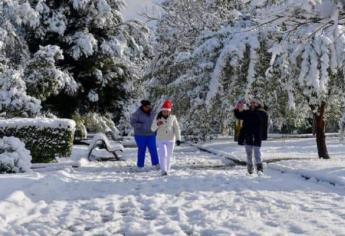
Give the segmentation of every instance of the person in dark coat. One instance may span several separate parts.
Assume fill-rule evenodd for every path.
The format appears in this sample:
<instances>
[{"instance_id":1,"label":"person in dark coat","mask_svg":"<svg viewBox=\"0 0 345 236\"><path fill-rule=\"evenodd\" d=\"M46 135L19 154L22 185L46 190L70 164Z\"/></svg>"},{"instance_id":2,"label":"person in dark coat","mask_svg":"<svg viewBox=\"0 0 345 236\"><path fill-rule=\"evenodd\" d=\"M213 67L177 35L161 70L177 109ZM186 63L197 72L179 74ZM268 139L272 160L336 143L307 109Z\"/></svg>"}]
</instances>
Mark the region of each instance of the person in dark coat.
<instances>
[{"instance_id":1,"label":"person in dark coat","mask_svg":"<svg viewBox=\"0 0 345 236\"><path fill-rule=\"evenodd\" d=\"M258 172L263 172L263 167L261 157L261 145L263 140L267 140L268 118L267 112L262 108L262 102L256 98L251 100L250 107L248 110L244 110L245 104L241 102L237 104L234 113L236 118L243 121L243 125L240 131L238 142L239 145L245 145L245 148L247 156L247 163L248 173L252 174L254 169L253 166L253 159L252 157L254 152L256 168Z\"/></svg>"},{"instance_id":2,"label":"person in dark coat","mask_svg":"<svg viewBox=\"0 0 345 236\"><path fill-rule=\"evenodd\" d=\"M159 168L159 162L156 144L156 137L155 133L151 129L151 125L156 114L152 111L152 107L150 102L146 100L143 100L140 107L138 108L136 112L132 114L130 121L131 124L134 129L134 135L138 150L137 164L138 170L142 170L144 166L146 149L148 148L151 156L151 162L154 167Z\"/></svg>"}]
</instances>

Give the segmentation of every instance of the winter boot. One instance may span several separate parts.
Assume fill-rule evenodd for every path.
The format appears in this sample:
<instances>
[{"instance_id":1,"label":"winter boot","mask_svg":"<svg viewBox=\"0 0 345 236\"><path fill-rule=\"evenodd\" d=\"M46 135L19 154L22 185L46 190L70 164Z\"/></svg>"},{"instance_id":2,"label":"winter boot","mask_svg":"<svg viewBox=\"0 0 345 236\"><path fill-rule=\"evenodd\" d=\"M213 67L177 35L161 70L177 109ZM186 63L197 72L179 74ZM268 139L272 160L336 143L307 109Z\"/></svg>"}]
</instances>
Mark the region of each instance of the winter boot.
<instances>
[{"instance_id":1,"label":"winter boot","mask_svg":"<svg viewBox=\"0 0 345 236\"><path fill-rule=\"evenodd\" d=\"M263 165L264 164L260 163L256 165L257 172L259 173L259 172L263 173Z\"/></svg>"},{"instance_id":2,"label":"winter boot","mask_svg":"<svg viewBox=\"0 0 345 236\"><path fill-rule=\"evenodd\" d=\"M254 171L253 165L247 165L248 174L253 174L253 169Z\"/></svg>"}]
</instances>

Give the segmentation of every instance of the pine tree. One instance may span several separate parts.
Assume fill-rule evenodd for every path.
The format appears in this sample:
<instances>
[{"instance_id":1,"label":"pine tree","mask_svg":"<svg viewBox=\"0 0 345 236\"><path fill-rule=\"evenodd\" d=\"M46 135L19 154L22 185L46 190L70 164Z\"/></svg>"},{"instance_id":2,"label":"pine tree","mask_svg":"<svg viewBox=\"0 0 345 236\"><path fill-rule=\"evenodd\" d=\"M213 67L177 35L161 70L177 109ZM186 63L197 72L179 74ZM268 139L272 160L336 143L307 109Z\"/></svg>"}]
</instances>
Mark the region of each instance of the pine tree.
<instances>
[{"instance_id":1,"label":"pine tree","mask_svg":"<svg viewBox=\"0 0 345 236\"><path fill-rule=\"evenodd\" d=\"M118 120L122 114L123 107L127 105L127 101L133 96L134 89L133 82L139 78L141 67L145 63L150 51L147 39L147 29L137 21L123 22L119 11L124 2L117 0L66 0L62 1L54 0L31 0L26 2L5 0L5 4L17 24L21 25L25 32L24 36L33 57L29 62L25 71L30 94L41 97L43 108L64 117L69 117L75 112L85 113L92 111L103 113L111 112L115 115L113 119ZM41 83L43 79L46 83L45 89ZM40 95L40 90L47 92Z\"/></svg>"},{"instance_id":2,"label":"pine tree","mask_svg":"<svg viewBox=\"0 0 345 236\"><path fill-rule=\"evenodd\" d=\"M7 68L5 68L0 74L0 116L8 118L11 117L31 117L35 116L39 114L41 109L40 101L37 99L26 94L26 88L25 83L22 78L22 73L19 71Z\"/></svg>"},{"instance_id":3,"label":"pine tree","mask_svg":"<svg viewBox=\"0 0 345 236\"><path fill-rule=\"evenodd\" d=\"M69 72L63 71L56 67L57 62L64 59L62 51L58 46L46 45L48 46L42 47L34 54L32 59L28 61L27 66L26 64L24 75L26 84L28 88L27 92L43 101L52 96L56 96L63 91L67 94L74 95L79 87L71 75L70 77Z\"/></svg>"},{"instance_id":4,"label":"pine tree","mask_svg":"<svg viewBox=\"0 0 345 236\"><path fill-rule=\"evenodd\" d=\"M41 106L39 100L26 94L26 85L23 79L22 66L21 68L22 62L29 56L25 42L10 19L8 19L3 7L0 4L0 79L0 117L31 117L40 114Z\"/></svg>"}]
</instances>

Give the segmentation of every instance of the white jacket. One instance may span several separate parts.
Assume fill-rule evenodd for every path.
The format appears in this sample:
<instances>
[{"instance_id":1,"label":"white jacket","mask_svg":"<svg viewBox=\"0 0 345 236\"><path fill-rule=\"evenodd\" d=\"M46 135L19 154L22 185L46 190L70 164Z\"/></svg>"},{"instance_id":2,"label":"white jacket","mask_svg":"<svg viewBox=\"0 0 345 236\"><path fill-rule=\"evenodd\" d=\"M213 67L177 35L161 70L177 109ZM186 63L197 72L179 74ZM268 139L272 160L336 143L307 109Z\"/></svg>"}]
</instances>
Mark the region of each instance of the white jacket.
<instances>
[{"instance_id":1,"label":"white jacket","mask_svg":"<svg viewBox=\"0 0 345 236\"><path fill-rule=\"evenodd\" d=\"M181 140L181 134L179 125L177 119L175 115L170 115L167 119L163 118L157 120L157 115L153 122L151 128L153 132L157 131L157 140L160 141L170 141ZM163 121L163 125L162 125L158 127L157 124L158 121Z\"/></svg>"}]
</instances>

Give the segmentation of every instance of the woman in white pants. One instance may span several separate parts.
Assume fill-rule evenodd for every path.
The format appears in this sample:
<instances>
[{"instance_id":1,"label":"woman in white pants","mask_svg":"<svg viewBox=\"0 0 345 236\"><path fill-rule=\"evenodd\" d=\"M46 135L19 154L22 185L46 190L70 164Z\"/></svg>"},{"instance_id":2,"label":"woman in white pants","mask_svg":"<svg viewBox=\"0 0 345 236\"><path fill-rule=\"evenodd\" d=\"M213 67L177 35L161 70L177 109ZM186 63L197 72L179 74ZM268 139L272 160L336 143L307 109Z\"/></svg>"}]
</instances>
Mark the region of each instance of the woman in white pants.
<instances>
[{"instance_id":1,"label":"woman in white pants","mask_svg":"<svg viewBox=\"0 0 345 236\"><path fill-rule=\"evenodd\" d=\"M173 158L173 154L175 143L176 141L176 145L179 146L181 142L180 143L181 138L180 129L176 116L171 114L172 107L173 105L171 101L167 100L164 103L160 111L157 116L153 122L151 129L157 132L157 137L156 135L157 142L158 154L161 171L161 175L167 175L170 170L172 158Z\"/></svg>"}]
</instances>

